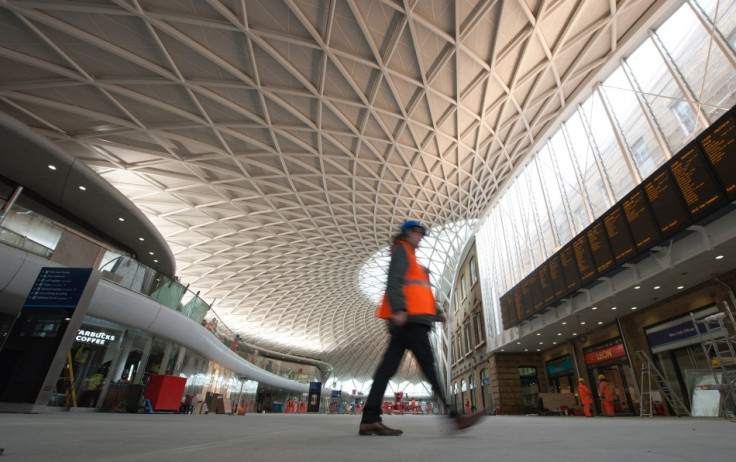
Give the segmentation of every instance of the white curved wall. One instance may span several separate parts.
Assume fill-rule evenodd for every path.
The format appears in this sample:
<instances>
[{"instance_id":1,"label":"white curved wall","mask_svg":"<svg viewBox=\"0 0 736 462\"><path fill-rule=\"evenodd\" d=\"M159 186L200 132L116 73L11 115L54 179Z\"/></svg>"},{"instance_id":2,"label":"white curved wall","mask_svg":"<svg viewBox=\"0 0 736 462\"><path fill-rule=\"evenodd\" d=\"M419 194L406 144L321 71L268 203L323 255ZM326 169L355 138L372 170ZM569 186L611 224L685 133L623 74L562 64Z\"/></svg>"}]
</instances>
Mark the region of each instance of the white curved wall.
<instances>
[{"instance_id":1,"label":"white curved wall","mask_svg":"<svg viewBox=\"0 0 736 462\"><path fill-rule=\"evenodd\" d=\"M155 301L105 280L101 280L93 296L87 314L117 323L127 327L141 330L153 336L175 342L247 378L284 390L302 393L308 392L308 385L286 379L266 371L247 361L228 348L206 329L186 316ZM19 311L39 272L42 267L61 266L53 262L0 243L0 307L4 307L3 311Z\"/></svg>"}]
</instances>

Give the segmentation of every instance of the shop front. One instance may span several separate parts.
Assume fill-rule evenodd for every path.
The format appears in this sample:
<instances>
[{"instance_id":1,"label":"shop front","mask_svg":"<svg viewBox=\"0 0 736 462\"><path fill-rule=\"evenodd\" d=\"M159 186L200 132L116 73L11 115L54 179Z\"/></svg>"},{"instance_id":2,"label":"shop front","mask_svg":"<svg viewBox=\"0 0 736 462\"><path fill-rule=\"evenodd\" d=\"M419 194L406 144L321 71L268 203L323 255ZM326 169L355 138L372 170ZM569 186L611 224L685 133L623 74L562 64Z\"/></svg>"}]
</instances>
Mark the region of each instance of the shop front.
<instances>
[{"instance_id":1,"label":"shop front","mask_svg":"<svg viewBox=\"0 0 736 462\"><path fill-rule=\"evenodd\" d=\"M575 383L573 362L571 356L567 355L562 357L556 358L546 363L546 369L549 381L549 388L550 392L559 393L574 393L574 388L573 384Z\"/></svg>"},{"instance_id":2,"label":"shop front","mask_svg":"<svg viewBox=\"0 0 736 462\"><path fill-rule=\"evenodd\" d=\"M635 375L627 357L621 338L617 338L604 343L592 346L583 350L587 369L587 381L591 384L598 384L598 376L603 374L613 390L613 407L616 415L636 415L638 407L638 395L636 389ZM599 413L601 413L601 404L597 392L593 389L596 405Z\"/></svg>"},{"instance_id":3,"label":"shop front","mask_svg":"<svg viewBox=\"0 0 736 462\"><path fill-rule=\"evenodd\" d=\"M698 386L715 383L714 377L702 348L690 314L690 313L663 321L645 328L645 335L654 361L671 390L677 395L690 410L691 416L718 416L720 393L715 390L703 390ZM691 314L698 320L718 312L717 305L710 305L694 311ZM664 401L657 392L653 392L653 413L663 413ZM714 338L724 335L716 326L713 332Z\"/></svg>"}]
</instances>

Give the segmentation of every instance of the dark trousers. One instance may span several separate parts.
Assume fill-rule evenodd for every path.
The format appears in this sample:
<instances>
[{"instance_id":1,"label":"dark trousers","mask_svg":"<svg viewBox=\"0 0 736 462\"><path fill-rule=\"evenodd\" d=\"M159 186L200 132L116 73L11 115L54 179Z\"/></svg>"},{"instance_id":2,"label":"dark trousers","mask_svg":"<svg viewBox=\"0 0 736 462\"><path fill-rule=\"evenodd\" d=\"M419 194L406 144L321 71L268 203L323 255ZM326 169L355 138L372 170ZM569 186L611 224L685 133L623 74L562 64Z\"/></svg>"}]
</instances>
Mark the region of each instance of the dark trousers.
<instances>
[{"instance_id":1,"label":"dark trousers","mask_svg":"<svg viewBox=\"0 0 736 462\"><path fill-rule=\"evenodd\" d=\"M435 366L433 352L429 339L430 327L425 325L408 323L402 327L396 327L392 330L389 344L381 363L375 373L372 385L363 411L361 423L372 423L381 421L381 407L389 379L396 373L406 350L411 351L426 378L431 384L433 389L445 406L448 404L444 390L439 382Z\"/></svg>"}]
</instances>

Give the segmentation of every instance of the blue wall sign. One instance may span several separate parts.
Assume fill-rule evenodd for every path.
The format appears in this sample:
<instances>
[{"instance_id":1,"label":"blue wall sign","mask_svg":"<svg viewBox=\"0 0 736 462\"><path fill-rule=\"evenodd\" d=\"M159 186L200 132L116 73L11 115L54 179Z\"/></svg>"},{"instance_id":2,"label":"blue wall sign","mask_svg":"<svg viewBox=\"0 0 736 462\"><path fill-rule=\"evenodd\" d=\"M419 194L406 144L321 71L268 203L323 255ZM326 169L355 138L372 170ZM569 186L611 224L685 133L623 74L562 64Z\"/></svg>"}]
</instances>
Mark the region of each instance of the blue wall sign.
<instances>
[{"instance_id":1,"label":"blue wall sign","mask_svg":"<svg viewBox=\"0 0 736 462\"><path fill-rule=\"evenodd\" d=\"M76 308L83 291L92 272L92 268L62 268L44 267L41 270L25 302L24 307L43 307Z\"/></svg>"}]
</instances>

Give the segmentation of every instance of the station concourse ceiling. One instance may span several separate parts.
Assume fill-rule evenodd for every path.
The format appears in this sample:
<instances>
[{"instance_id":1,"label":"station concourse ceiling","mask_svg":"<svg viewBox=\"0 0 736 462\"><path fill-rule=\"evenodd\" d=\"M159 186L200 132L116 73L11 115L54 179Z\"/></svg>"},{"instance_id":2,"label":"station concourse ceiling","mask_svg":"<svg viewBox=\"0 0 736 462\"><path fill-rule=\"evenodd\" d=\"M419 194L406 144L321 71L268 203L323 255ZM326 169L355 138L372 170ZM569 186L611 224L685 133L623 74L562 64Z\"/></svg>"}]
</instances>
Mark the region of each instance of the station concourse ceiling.
<instances>
[{"instance_id":1,"label":"station concourse ceiling","mask_svg":"<svg viewBox=\"0 0 736 462\"><path fill-rule=\"evenodd\" d=\"M0 1L0 108L90 167L140 208L170 244L180 278L210 303L229 328L251 343L273 350L319 359L334 364L336 379L369 380L385 344L384 326L374 318L375 300L360 289L361 268L386 247L404 218L417 219L437 232L460 223L477 223L547 130L640 31L643 23L682 2L646 0L259 0L162 0L22 1ZM397 380L416 381L420 378L413 361L405 361Z\"/></svg>"}]
</instances>

